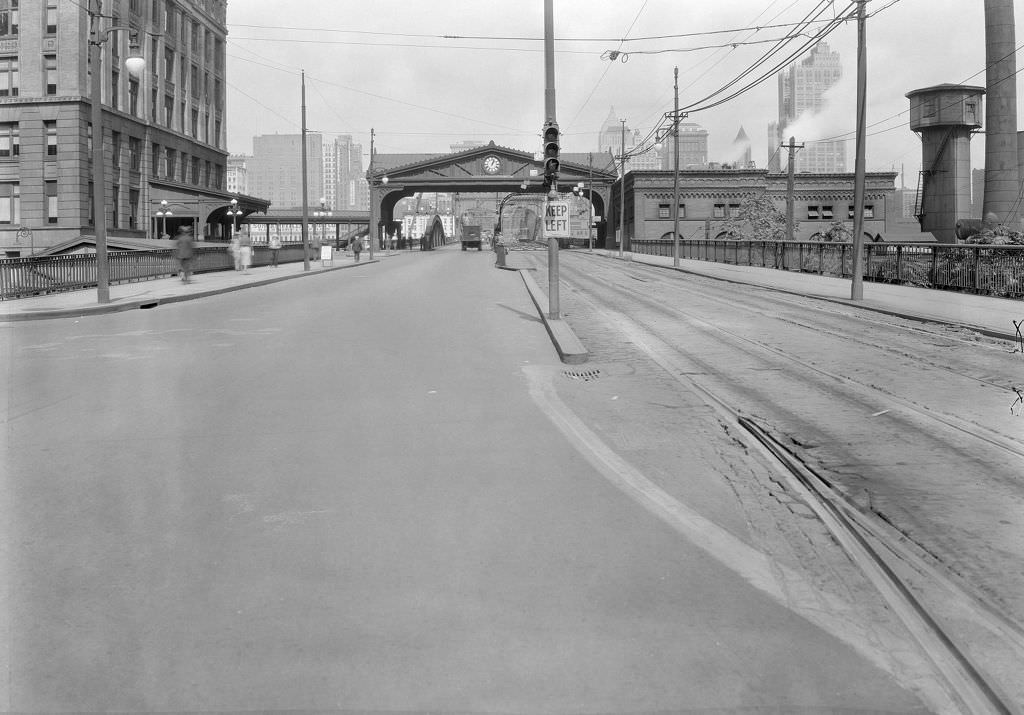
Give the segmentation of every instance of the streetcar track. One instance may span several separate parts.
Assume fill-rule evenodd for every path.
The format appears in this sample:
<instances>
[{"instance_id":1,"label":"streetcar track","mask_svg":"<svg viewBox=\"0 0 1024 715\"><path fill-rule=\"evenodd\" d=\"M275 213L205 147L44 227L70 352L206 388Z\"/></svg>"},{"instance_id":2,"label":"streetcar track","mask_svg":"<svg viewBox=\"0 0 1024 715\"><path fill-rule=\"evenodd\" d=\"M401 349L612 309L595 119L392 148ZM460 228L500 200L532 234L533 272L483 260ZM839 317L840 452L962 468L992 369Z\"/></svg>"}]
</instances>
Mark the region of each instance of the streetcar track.
<instances>
[{"instance_id":1,"label":"streetcar track","mask_svg":"<svg viewBox=\"0 0 1024 715\"><path fill-rule=\"evenodd\" d=\"M880 396L927 420L931 420L964 434L1002 449L1013 456L1024 459L1024 443L1013 438L949 415L945 415L884 390L876 386L863 383L844 375L840 375L818 367L783 350L735 333L705 320L676 306L670 306L626 285L602 283L602 287L628 296L630 300L642 302L653 310L669 317L682 316L710 331L724 335L734 342L754 346L764 351L837 382L850 385L862 393L874 397ZM869 347L873 346L862 341L852 340L857 343ZM839 338L848 339L843 334L837 334Z\"/></svg>"},{"instance_id":2,"label":"streetcar track","mask_svg":"<svg viewBox=\"0 0 1024 715\"><path fill-rule=\"evenodd\" d=\"M896 326L891 323L872 318L862 310L851 309L847 310L836 309L819 304L811 305L798 299L788 299L784 293L763 288L764 294L758 297L793 308L800 309L813 308L818 311L846 319L851 319L892 332L907 332L930 338L960 343L978 348L979 342L944 334L940 335L933 331L913 326ZM880 350L901 357L908 357L908 354L885 344L868 341L853 335L837 332L826 327L805 324L763 309L757 303L736 299L733 292L715 296L715 300L750 312L794 325L812 331L825 333L845 341ZM919 355L912 355L915 359L934 369L944 371L957 377L969 379L999 389L1008 389L1008 382L962 373ZM684 282L664 282L661 286L685 295L697 295L706 299L705 294L695 288L690 281ZM626 269L625 275L632 277L628 271L663 270L655 266L648 267L631 263ZM706 285L717 286L719 282L708 277L687 275ZM938 347L945 347L940 343L933 343Z\"/></svg>"},{"instance_id":3,"label":"streetcar track","mask_svg":"<svg viewBox=\"0 0 1024 715\"><path fill-rule=\"evenodd\" d=\"M644 352L678 381L695 390L724 419L742 428L751 437L743 441L763 455L791 482L801 486L796 491L827 527L851 559L879 592L931 660L949 688L971 713L1013 713L986 675L954 641L929 610L914 597L909 585L902 580L868 541L868 537L875 539L949 590L973 604L986 605L978 598L966 593L947 577L929 568L926 562L916 563L916 554L890 546L889 535L864 514L767 431L745 416L725 398L695 379L700 373L679 369L679 351L659 337L650 327L638 323L635 314L627 318L617 311L596 304L581 291L577 291L579 299L626 335ZM987 625L1018 649L1024 649L1024 641L1012 621L986 607L980 612ZM603 283L602 287L629 294L633 291Z\"/></svg>"}]
</instances>

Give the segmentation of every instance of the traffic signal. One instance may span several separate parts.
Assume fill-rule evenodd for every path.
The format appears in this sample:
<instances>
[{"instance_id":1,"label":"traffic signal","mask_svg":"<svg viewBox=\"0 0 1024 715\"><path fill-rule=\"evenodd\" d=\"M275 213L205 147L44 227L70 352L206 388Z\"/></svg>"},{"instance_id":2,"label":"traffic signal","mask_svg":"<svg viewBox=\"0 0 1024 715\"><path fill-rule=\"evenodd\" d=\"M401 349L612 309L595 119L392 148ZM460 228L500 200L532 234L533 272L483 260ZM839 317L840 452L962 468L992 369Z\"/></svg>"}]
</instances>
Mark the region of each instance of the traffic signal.
<instances>
[{"instance_id":1,"label":"traffic signal","mask_svg":"<svg viewBox=\"0 0 1024 715\"><path fill-rule=\"evenodd\" d=\"M556 123L550 122L544 126L543 136L544 156L544 170L545 184L551 185L557 181L560 166L559 157L560 146L559 145L559 129Z\"/></svg>"}]
</instances>

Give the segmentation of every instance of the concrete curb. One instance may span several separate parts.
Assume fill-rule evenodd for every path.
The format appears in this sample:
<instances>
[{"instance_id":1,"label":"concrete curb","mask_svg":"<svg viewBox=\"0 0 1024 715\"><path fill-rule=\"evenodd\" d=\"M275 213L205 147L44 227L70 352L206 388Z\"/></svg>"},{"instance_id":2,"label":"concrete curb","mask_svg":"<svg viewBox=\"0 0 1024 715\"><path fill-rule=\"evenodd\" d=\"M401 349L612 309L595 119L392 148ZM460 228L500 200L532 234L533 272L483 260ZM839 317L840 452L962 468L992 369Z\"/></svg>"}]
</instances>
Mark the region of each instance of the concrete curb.
<instances>
[{"instance_id":1,"label":"concrete curb","mask_svg":"<svg viewBox=\"0 0 1024 715\"><path fill-rule=\"evenodd\" d=\"M655 268L699 276L737 285L754 285L758 287L790 295L809 297L851 307L858 308L890 316L918 322L926 322L954 326L969 330L988 337L1010 341L1017 341L1017 336L1008 331L1002 331L978 325L937 316L918 313L910 313L874 305L863 302L789 289L752 279L748 280L740 280L680 267L668 266L646 261L634 261L632 254L621 259L617 256L600 254L611 260L620 260L638 263Z\"/></svg>"},{"instance_id":2,"label":"concrete curb","mask_svg":"<svg viewBox=\"0 0 1024 715\"><path fill-rule=\"evenodd\" d=\"M0 314L0 322L16 322L33 320L91 316L140 309L151 309L161 305L187 301L271 284L289 280L312 276L379 262L379 258L350 264L318 269L314 271L297 273L224 286L217 288L184 294L127 299L123 301L114 300L106 304L95 304L49 310L42 310L32 313L20 313Z\"/></svg>"},{"instance_id":3,"label":"concrete curb","mask_svg":"<svg viewBox=\"0 0 1024 715\"><path fill-rule=\"evenodd\" d=\"M547 296L543 293L533 277L528 271L520 270L519 272L562 362L568 364L581 364L587 362L589 354L567 323L559 319L550 319L544 308Z\"/></svg>"}]
</instances>

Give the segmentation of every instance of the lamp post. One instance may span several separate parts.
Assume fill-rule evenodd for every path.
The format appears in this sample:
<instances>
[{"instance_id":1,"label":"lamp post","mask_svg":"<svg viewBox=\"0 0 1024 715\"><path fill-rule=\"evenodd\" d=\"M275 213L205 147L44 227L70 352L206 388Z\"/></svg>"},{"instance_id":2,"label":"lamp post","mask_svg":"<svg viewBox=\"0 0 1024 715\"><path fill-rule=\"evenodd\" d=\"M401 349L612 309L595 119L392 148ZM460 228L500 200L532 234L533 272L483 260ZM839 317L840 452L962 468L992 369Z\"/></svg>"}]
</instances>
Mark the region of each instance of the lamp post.
<instances>
[{"instance_id":1,"label":"lamp post","mask_svg":"<svg viewBox=\"0 0 1024 715\"><path fill-rule=\"evenodd\" d=\"M145 70L145 60L140 51L136 30L127 26L113 26L104 30L99 26L102 11L99 0L90 0L88 13L90 21L89 48L89 60L91 71L91 90L92 160L93 207L95 230L97 277L97 299L99 303L110 303L109 285L110 271L106 240L107 232L105 205L105 174L103 144L102 105L102 91L101 48L114 33L121 31L129 32L130 41L129 54L125 61L125 67L132 76L138 77Z\"/></svg>"},{"instance_id":2,"label":"lamp post","mask_svg":"<svg viewBox=\"0 0 1024 715\"><path fill-rule=\"evenodd\" d=\"M161 208L155 214L160 220L160 238L166 235L166 217L174 216L173 215L168 206L168 202L165 200L161 200L160 205Z\"/></svg>"},{"instance_id":3,"label":"lamp post","mask_svg":"<svg viewBox=\"0 0 1024 715\"><path fill-rule=\"evenodd\" d=\"M230 207L226 212L227 215L232 217L232 229L233 233L237 233L238 229L238 218L242 213L242 209L238 207L238 201L236 198L232 198L230 202Z\"/></svg>"},{"instance_id":4,"label":"lamp post","mask_svg":"<svg viewBox=\"0 0 1024 715\"><path fill-rule=\"evenodd\" d=\"M326 217L332 216L332 211L326 208L326 197L320 197L320 208L314 211L314 215L319 221L320 228L318 233L320 240L320 245L322 246L326 235L325 224Z\"/></svg>"}]
</instances>

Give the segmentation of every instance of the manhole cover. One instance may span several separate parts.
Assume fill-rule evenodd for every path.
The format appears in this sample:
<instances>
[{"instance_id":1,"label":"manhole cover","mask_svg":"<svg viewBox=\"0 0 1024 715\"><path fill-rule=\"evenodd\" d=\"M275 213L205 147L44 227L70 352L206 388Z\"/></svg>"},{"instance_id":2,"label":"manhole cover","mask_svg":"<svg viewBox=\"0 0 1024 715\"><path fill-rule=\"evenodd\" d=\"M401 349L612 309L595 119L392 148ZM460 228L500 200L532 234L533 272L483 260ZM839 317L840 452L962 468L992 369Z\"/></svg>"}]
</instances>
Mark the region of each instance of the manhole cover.
<instances>
[{"instance_id":1,"label":"manhole cover","mask_svg":"<svg viewBox=\"0 0 1024 715\"><path fill-rule=\"evenodd\" d=\"M598 379L600 376L600 370L596 369L590 369L592 370L572 371L564 371L563 374L566 378L583 381L592 381Z\"/></svg>"}]
</instances>

